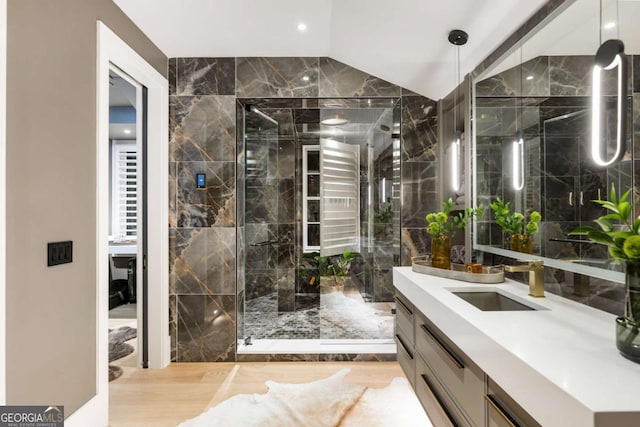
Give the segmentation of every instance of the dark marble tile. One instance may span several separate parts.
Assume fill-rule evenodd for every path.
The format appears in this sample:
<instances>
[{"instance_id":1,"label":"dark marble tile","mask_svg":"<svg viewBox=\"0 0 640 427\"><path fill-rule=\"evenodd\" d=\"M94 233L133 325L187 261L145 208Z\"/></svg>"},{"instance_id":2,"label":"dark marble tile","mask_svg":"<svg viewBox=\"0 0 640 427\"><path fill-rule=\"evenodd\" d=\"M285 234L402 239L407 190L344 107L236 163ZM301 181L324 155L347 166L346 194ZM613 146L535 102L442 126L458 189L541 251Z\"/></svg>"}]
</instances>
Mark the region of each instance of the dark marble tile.
<instances>
[{"instance_id":1,"label":"dark marble tile","mask_svg":"<svg viewBox=\"0 0 640 427\"><path fill-rule=\"evenodd\" d=\"M387 354L348 354L344 354L319 354L319 361L325 362L329 362L333 361L335 362L342 361L365 362L390 362L398 360L395 353Z\"/></svg>"},{"instance_id":2,"label":"dark marble tile","mask_svg":"<svg viewBox=\"0 0 640 427\"><path fill-rule=\"evenodd\" d=\"M431 252L431 236L426 231L426 227L412 228L408 228L402 227L402 238L401 240L402 244L401 265L406 266L411 266L411 258L417 256L423 256Z\"/></svg>"},{"instance_id":3,"label":"dark marble tile","mask_svg":"<svg viewBox=\"0 0 640 427\"><path fill-rule=\"evenodd\" d=\"M318 104L323 100L316 98L257 98L253 97L248 99L239 98L239 103L243 105L250 104L260 109L279 109L318 108Z\"/></svg>"},{"instance_id":4,"label":"dark marble tile","mask_svg":"<svg viewBox=\"0 0 640 427\"><path fill-rule=\"evenodd\" d=\"M177 166L177 199L178 227L235 227L235 162L179 162ZM196 173L206 173L206 188L196 189Z\"/></svg>"},{"instance_id":5,"label":"dark marble tile","mask_svg":"<svg viewBox=\"0 0 640 427\"><path fill-rule=\"evenodd\" d=\"M394 293L392 273L392 269L385 269L381 270L374 270L374 302L390 302L394 301Z\"/></svg>"},{"instance_id":6,"label":"dark marble tile","mask_svg":"<svg viewBox=\"0 0 640 427\"><path fill-rule=\"evenodd\" d=\"M438 130L437 103L427 98L414 96L402 98L402 112L401 135L402 141L401 148L403 161L433 161L437 159L438 155Z\"/></svg>"},{"instance_id":7,"label":"dark marble tile","mask_svg":"<svg viewBox=\"0 0 640 427\"><path fill-rule=\"evenodd\" d=\"M234 294L236 290L236 232L235 228L229 227L223 228L213 228L209 229L207 244L207 288L214 294Z\"/></svg>"},{"instance_id":8,"label":"dark marble tile","mask_svg":"<svg viewBox=\"0 0 640 427\"><path fill-rule=\"evenodd\" d=\"M319 361L319 354L238 354L236 358L236 362L315 362Z\"/></svg>"},{"instance_id":9,"label":"dark marble tile","mask_svg":"<svg viewBox=\"0 0 640 427\"><path fill-rule=\"evenodd\" d=\"M318 58L277 58L253 57L251 58L237 58L236 85L236 93L238 97L283 97L318 98Z\"/></svg>"},{"instance_id":10,"label":"dark marble tile","mask_svg":"<svg viewBox=\"0 0 640 427\"><path fill-rule=\"evenodd\" d=\"M551 56L549 60L550 76L550 94L553 96L587 96L591 94L591 80L593 64L593 56Z\"/></svg>"},{"instance_id":11,"label":"dark marble tile","mask_svg":"<svg viewBox=\"0 0 640 427\"><path fill-rule=\"evenodd\" d=\"M511 97L515 96L520 92L519 75L519 70L515 67L501 72L486 78L476 83L475 88L477 97Z\"/></svg>"},{"instance_id":12,"label":"dark marble tile","mask_svg":"<svg viewBox=\"0 0 640 427\"><path fill-rule=\"evenodd\" d=\"M320 57L320 74L319 97L323 98L338 97L359 97L400 96L400 87L330 58L326 57Z\"/></svg>"},{"instance_id":13,"label":"dark marble tile","mask_svg":"<svg viewBox=\"0 0 640 427\"><path fill-rule=\"evenodd\" d=\"M549 57L545 56L540 56L522 64L521 68L522 84L522 90L519 96L550 96L549 65Z\"/></svg>"},{"instance_id":14,"label":"dark marble tile","mask_svg":"<svg viewBox=\"0 0 640 427\"><path fill-rule=\"evenodd\" d=\"M175 295L169 295L169 326L170 342L171 362L177 362L177 298Z\"/></svg>"},{"instance_id":15,"label":"dark marble tile","mask_svg":"<svg viewBox=\"0 0 640 427\"><path fill-rule=\"evenodd\" d=\"M401 96L423 96L419 94L403 87L401 87Z\"/></svg>"},{"instance_id":16,"label":"dark marble tile","mask_svg":"<svg viewBox=\"0 0 640 427\"><path fill-rule=\"evenodd\" d=\"M282 179L278 181L278 221L282 223L293 223L295 219L295 183L293 178L288 179Z\"/></svg>"},{"instance_id":17,"label":"dark marble tile","mask_svg":"<svg viewBox=\"0 0 640 427\"><path fill-rule=\"evenodd\" d=\"M177 76L176 81L176 95L235 95L235 58L178 58L176 61Z\"/></svg>"},{"instance_id":18,"label":"dark marble tile","mask_svg":"<svg viewBox=\"0 0 640 427\"><path fill-rule=\"evenodd\" d=\"M169 208L168 212L169 226L171 228L177 227L177 215L176 202L177 194L176 190L177 180L177 166L176 162L169 162L169 170L168 175L169 179L168 186L169 193L168 197L169 201Z\"/></svg>"},{"instance_id":19,"label":"dark marble tile","mask_svg":"<svg viewBox=\"0 0 640 427\"><path fill-rule=\"evenodd\" d=\"M170 104L171 137L170 142L171 160L180 161L234 161L236 145L236 111L235 98L231 96L182 96L178 97L171 97Z\"/></svg>"},{"instance_id":20,"label":"dark marble tile","mask_svg":"<svg viewBox=\"0 0 640 427\"><path fill-rule=\"evenodd\" d=\"M178 326L177 357L177 362L231 362L235 360L236 337L236 317L235 296L178 295L177 300Z\"/></svg>"},{"instance_id":21,"label":"dark marble tile","mask_svg":"<svg viewBox=\"0 0 640 427\"><path fill-rule=\"evenodd\" d=\"M293 268L297 265L296 261L295 244L296 240L295 231L295 224L281 224L283 223L271 227L276 229L276 237L279 242L279 244L273 248L277 250L277 266L281 269L288 269ZM294 279L290 282L293 283Z\"/></svg>"},{"instance_id":22,"label":"dark marble tile","mask_svg":"<svg viewBox=\"0 0 640 427\"><path fill-rule=\"evenodd\" d=\"M265 223L247 223L245 227L246 237L246 259L247 271L256 270L263 270L273 268L276 266L273 253L277 250L271 245L262 245L261 242L276 240L277 236L274 230L270 228L269 224Z\"/></svg>"},{"instance_id":23,"label":"dark marble tile","mask_svg":"<svg viewBox=\"0 0 640 427\"><path fill-rule=\"evenodd\" d=\"M295 271L292 267L288 269L277 269L278 283L278 312L290 312L295 311Z\"/></svg>"},{"instance_id":24,"label":"dark marble tile","mask_svg":"<svg viewBox=\"0 0 640 427\"><path fill-rule=\"evenodd\" d=\"M273 293L274 295L277 290L277 279L275 275L275 270L261 270L247 269L246 274L245 293L247 302L251 300L266 296ZM277 313L277 304L273 311ZM264 312L261 308L259 311Z\"/></svg>"},{"instance_id":25,"label":"dark marble tile","mask_svg":"<svg viewBox=\"0 0 640 427\"><path fill-rule=\"evenodd\" d=\"M425 217L427 213L439 210L436 184L438 173L438 166L437 162L408 162L403 165L402 172L402 227L415 227L426 226L426 222Z\"/></svg>"},{"instance_id":26,"label":"dark marble tile","mask_svg":"<svg viewBox=\"0 0 640 427\"><path fill-rule=\"evenodd\" d=\"M169 95L176 95L176 75L177 71L176 68L177 58L168 58L168 71L167 75L169 87Z\"/></svg>"},{"instance_id":27,"label":"dark marble tile","mask_svg":"<svg viewBox=\"0 0 640 427\"><path fill-rule=\"evenodd\" d=\"M257 223L261 222L274 223L278 223L278 196L277 179L263 179L262 184L252 184L248 183L246 189L246 219L247 223Z\"/></svg>"},{"instance_id":28,"label":"dark marble tile","mask_svg":"<svg viewBox=\"0 0 640 427\"><path fill-rule=\"evenodd\" d=\"M234 294L235 290L236 262L236 240L234 228L203 228L201 229L172 229L170 233L170 285L171 293L182 294Z\"/></svg>"},{"instance_id":29,"label":"dark marble tile","mask_svg":"<svg viewBox=\"0 0 640 427\"><path fill-rule=\"evenodd\" d=\"M208 290L206 281L207 269L206 261L207 239L206 229L172 229L170 232L169 248L170 258L170 275L169 282L171 294L207 294Z\"/></svg>"}]
</instances>

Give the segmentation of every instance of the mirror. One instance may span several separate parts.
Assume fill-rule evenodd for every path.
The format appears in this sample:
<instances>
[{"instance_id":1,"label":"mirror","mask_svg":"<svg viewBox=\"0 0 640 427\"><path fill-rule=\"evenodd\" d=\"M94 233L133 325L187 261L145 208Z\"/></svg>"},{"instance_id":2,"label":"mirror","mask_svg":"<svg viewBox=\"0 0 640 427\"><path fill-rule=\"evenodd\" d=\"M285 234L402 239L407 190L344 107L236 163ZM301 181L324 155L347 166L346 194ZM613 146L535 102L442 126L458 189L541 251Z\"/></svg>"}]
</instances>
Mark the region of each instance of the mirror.
<instances>
[{"instance_id":1,"label":"mirror","mask_svg":"<svg viewBox=\"0 0 640 427\"><path fill-rule=\"evenodd\" d=\"M510 203L511 209L521 213L540 212L542 220L534 237L530 255L512 251L507 236L496 223L490 208L478 221L474 238L474 250L520 259L543 259L548 266L622 283L624 278L619 265L609 258L606 247L567 234L579 225L595 225L594 220L604 212L592 199L607 199L612 185L621 193L637 185L635 175L640 168L635 166L638 153L634 153L635 131L640 138L640 30L635 22L640 16L640 2L620 0L568 0L489 67L473 77L474 163L474 204L488 205L498 197ZM627 98L627 148L621 160L609 166L600 166L593 160L591 150L592 114L592 73L596 51L604 41L616 38L623 40L628 61ZM603 71L601 88L603 103L602 133L605 144L601 154L603 158L611 158L615 150L617 123L617 70ZM638 201L637 188L631 192L634 206Z\"/></svg>"}]
</instances>

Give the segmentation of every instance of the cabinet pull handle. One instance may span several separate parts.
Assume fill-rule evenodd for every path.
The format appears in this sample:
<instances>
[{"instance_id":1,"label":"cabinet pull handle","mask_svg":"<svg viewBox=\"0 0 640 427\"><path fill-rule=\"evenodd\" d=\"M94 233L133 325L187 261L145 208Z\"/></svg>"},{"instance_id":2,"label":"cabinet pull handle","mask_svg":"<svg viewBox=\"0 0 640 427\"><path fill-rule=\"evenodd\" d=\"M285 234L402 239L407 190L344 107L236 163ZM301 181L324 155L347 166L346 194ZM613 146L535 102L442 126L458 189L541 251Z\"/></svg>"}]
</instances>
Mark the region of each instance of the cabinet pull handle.
<instances>
[{"instance_id":1,"label":"cabinet pull handle","mask_svg":"<svg viewBox=\"0 0 640 427\"><path fill-rule=\"evenodd\" d=\"M506 411L502 407L498 401L492 396L484 393L484 397L487 401L505 421L509 426L514 427L520 427Z\"/></svg>"},{"instance_id":2,"label":"cabinet pull handle","mask_svg":"<svg viewBox=\"0 0 640 427\"><path fill-rule=\"evenodd\" d=\"M584 195L582 191L580 193L580 205L583 206L584 204Z\"/></svg>"},{"instance_id":3,"label":"cabinet pull handle","mask_svg":"<svg viewBox=\"0 0 640 427\"><path fill-rule=\"evenodd\" d=\"M573 193L571 190L569 193L568 201L570 206L573 206Z\"/></svg>"},{"instance_id":4,"label":"cabinet pull handle","mask_svg":"<svg viewBox=\"0 0 640 427\"><path fill-rule=\"evenodd\" d=\"M397 297L394 297L395 300L399 305L407 314L412 315L413 315L413 313L403 301Z\"/></svg>"},{"instance_id":5,"label":"cabinet pull handle","mask_svg":"<svg viewBox=\"0 0 640 427\"><path fill-rule=\"evenodd\" d=\"M409 351L407 346L406 345L403 341L401 337L397 334L396 333L396 337L399 343L403 349L412 360L414 359L414 358L413 354Z\"/></svg>"},{"instance_id":6,"label":"cabinet pull handle","mask_svg":"<svg viewBox=\"0 0 640 427\"><path fill-rule=\"evenodd\" d=\"M435 390L428 378L425 374L421 374L421 377L428 389L431 395L435 401L447 418L451 424L453 426L457 427L458 425L443 402L438 394Z\"/></svg>"},{"instance_id":7,"label":"cabinet pull handle","mask_svg":"<svg viewBox=\"0 0 640 427\"><path fill-rule=\"evenodd\" d=\"M434 333L427 328L425 324L421 324L421 329L432 338L441 349L449 358L452 363L459 369L464 369L465 367L463 363L458 356L453 353Z\"/></svg>"}]
</instances>

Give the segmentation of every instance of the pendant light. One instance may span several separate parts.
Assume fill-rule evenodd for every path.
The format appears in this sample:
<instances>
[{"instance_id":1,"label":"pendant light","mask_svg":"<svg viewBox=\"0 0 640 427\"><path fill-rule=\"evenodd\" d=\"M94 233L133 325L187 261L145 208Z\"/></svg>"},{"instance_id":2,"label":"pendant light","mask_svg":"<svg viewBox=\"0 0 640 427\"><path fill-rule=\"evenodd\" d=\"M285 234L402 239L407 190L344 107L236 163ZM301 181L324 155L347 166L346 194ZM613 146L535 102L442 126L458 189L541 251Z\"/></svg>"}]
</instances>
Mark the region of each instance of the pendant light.
<instances>
[{"instance_id":1,"label":"pendant light","mask_svg":"<svg viewBox=\"0 0 640 427\"><path fill-rule=\"evenodd\" d=\"M592 77L592 140L591 151L593 160L598 166L607 167L621 160L626 151L627 115L627 88L628 66L627 60L624 50L624 43L618 39L610 39L601 44L596 54ZM608 161L602 157L602 124L603 118L601 76L603 70L607 71L617 68L617 81L616 102L617 106L616 133L616 149L614 154ZM600 7L600 24L602 27L602 1ZM619 25L617 25L618 31L619 38ZM616 16L619 13L616 8Z\"/></svg>"},{"instance_id":2,"label":"pendant light","mask_svg":"<svg viewBox=\"0 0 640 427\"><path fill-rule=\"evenodd\" d=\"M521 191L524 187L525 180L524 177L525 172L524 155L524 135L522 129L522 113L522 98L520 101L520 111L518 111L518 97L523 98L524 94L523 89L522 70L523 66L522 62L522 46L520 49L520 64L519 69L520 91L515 97L515 104L516 112L515 116L516 122L516 134L512 144L512 188L516 191ZM520 115L520 120L517 119Z\"/></svg>"},{"instance_id":3,"label":"pendant light","mask_svg":"<svg viewBox=\"0 0 640 427\"><path fill-rule=\"evenodd\" d=\"M460 78L460 46L465 45L468 40L468 34L461 30L452 30L448 36L448 41L456 47L456 56L455 71L456 79L455 83L453 107L454 111L454 127L453 140L451 144L451 186L453 191L457 193L460 189L461 173L461 139L462 135L458 128L458 120L457 116L458 102L458 89Z\"/></svg>"}]
</instances>

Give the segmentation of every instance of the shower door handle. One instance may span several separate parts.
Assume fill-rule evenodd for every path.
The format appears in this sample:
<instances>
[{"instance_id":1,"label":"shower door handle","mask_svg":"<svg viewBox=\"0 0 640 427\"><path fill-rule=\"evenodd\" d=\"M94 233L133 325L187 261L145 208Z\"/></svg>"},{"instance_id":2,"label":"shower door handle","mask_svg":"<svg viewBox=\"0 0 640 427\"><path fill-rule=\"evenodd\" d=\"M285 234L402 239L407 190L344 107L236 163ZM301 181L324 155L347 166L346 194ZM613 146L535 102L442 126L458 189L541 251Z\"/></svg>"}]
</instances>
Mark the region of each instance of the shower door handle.
<instances>
[{"instance_id":1,"label":"shower door handle","mask_svg":"<svg viewBox=\"0 0 640 427\"><path fill-rule=\"evenodd\" d=\"M251 243L250 246L253 247L258 247L277 244L279 243L279 240L265 240L267 241L255 242Z\"/></svg>"}]
</instances>

